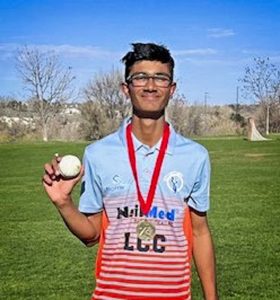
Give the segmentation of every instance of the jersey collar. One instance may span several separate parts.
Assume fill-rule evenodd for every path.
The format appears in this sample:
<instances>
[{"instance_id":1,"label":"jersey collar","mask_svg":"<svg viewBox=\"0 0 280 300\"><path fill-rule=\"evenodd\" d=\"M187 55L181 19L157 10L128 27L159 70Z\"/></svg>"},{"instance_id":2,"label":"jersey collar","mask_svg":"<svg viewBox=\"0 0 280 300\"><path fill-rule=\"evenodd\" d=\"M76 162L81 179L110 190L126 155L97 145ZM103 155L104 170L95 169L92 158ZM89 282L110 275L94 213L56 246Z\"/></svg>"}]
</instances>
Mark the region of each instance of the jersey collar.
<instances>
[{"instance_id":1,"label":"jersey collar","mask_svg":"<svg viewBox=\"0 0 280 300\"><path fill-rule=\"evenodd\" d=\"M176 142L176 136L177 134L172 126L168 120L168 123L170 127L170 134L168 146L166 152L167 154L172 155L174 152L174 150ZM131 123L131 117L127 117L129 118L124 119L118 131L119 137L124 146L127 147L126 138L126 129L127 125ZM133 139L135 147L135 150L136 152L143 147L148 147L148 146L142 143L133 135ZM161 142L161 140L154 146L156 150L159 150Z\"/></svg>"}]
</instances>

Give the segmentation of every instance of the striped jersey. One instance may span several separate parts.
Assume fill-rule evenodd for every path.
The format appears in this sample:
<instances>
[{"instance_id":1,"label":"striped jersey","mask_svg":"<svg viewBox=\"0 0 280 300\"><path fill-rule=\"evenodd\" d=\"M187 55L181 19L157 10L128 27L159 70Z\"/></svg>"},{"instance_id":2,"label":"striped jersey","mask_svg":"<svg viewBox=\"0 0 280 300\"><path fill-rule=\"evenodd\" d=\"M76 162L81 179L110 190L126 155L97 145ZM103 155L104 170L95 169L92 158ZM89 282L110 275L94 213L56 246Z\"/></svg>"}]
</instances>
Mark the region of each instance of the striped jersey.
<instances>
[{"instance_id":1,"label":"striped jersey","mask_svg":"<svg viewBox=\"0 0 280 300\"><path fill-rule=\"evenodd\" d=\"M209 189L210 167L207 149L197 143L181 136L170 126L170 136L153 202L149 211L145 216L141 211L137 196L136 186L130 165L127 149L125 134L126 127L131 119L126 119L118 131L88 146L85 151L83 161L85 169L79 206L79 210L84 213L91 213L102 212L102 230L96 263L96 287L91 299L116 300L126 299L133 300L181 300L191 299L190 287L191 283L191 271L190 267L191 253L191 225L189 207L202 212L209 209ZM143 144L133 136L139 183L142 194L146 200L161 141L156 145L152 147Z\"/></svg>"}]
</instances>

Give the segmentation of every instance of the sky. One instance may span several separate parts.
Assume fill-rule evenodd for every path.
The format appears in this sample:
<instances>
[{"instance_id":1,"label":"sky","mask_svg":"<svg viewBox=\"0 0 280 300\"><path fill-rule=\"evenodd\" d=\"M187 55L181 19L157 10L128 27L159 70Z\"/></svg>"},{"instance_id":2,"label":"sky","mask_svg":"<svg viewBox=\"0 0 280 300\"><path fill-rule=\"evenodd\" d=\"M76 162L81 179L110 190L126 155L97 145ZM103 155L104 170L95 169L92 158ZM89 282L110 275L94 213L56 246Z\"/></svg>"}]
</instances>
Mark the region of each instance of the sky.
<instances>
[{"instance_id":1,"label":"sky","mask_svg":"<svg viewBox=\"0 0 280 300\"><path fill-rule=\"evenodd\" d=\"M42 51L50 51L56 53L65 66L71 66L76 79L74 83L77 89L82 90L96 74L109 72L113 69L124 69L120 60L131 48L132 42L153 42L163 44L168 47L175 59L175 75L179 93L184 94L189 103L216 105L235 103L237 99L237 89L242 84L238 80L244 76L245 67L252 65L254 57L269 57L271 62L277 66L280 66L280 0L202 0L198 1L178 0L141 0L137 1L127 0L0 0L0 96L11 96L21 99L26 97L20 77L15 68L15 58L17 50L24 46L35 47ZM245 99L239 94L238 103L250 103L251 99Z\"/></svg>"}]
</instances>

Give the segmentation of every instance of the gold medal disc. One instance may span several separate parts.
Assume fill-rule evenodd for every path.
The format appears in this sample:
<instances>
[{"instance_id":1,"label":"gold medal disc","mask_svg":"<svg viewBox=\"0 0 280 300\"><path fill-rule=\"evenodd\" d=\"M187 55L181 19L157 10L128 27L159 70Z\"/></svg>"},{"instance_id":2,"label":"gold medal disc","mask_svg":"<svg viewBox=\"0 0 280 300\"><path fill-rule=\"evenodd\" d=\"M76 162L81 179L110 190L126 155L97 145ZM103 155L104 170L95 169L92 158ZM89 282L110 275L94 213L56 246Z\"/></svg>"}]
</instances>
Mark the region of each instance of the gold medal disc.
<instances>
[{"instance_id":1,"label":"gold medal disc","mask_svg":"<svg viewBox=\"0 0 280 300\"><path fill-rule=\"evenodd\" d=\"M144 221L139 222L136 228L137 236L140 239L144 241L148 241L152 239L154 237L156 229L155 230L155 226L146 220L142 220Z\"/></svg>"}]
</instances>

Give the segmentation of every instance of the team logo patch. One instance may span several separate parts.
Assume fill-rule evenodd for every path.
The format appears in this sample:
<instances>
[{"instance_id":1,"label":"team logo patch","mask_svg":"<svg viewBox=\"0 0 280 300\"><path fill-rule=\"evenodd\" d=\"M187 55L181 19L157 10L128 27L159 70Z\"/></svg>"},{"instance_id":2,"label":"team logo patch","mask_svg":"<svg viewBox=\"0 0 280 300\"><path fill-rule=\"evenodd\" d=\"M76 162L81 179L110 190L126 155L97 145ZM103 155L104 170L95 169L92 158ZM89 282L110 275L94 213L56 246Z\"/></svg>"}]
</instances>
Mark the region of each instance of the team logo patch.
<instances>
[{"instance_id":1,"label":"team logo patch","mask_svg":"<svg viewBox=\"0 0 280 300\"><path fill-rule=\"evenodd\" d=\"M175 171L173 171L169 173L164 177L164 181L166 182L168 188L175 193L176 193L182 190L184 182L183 178L183 174L182 173Z\"/></svg>"}]
</instances>

